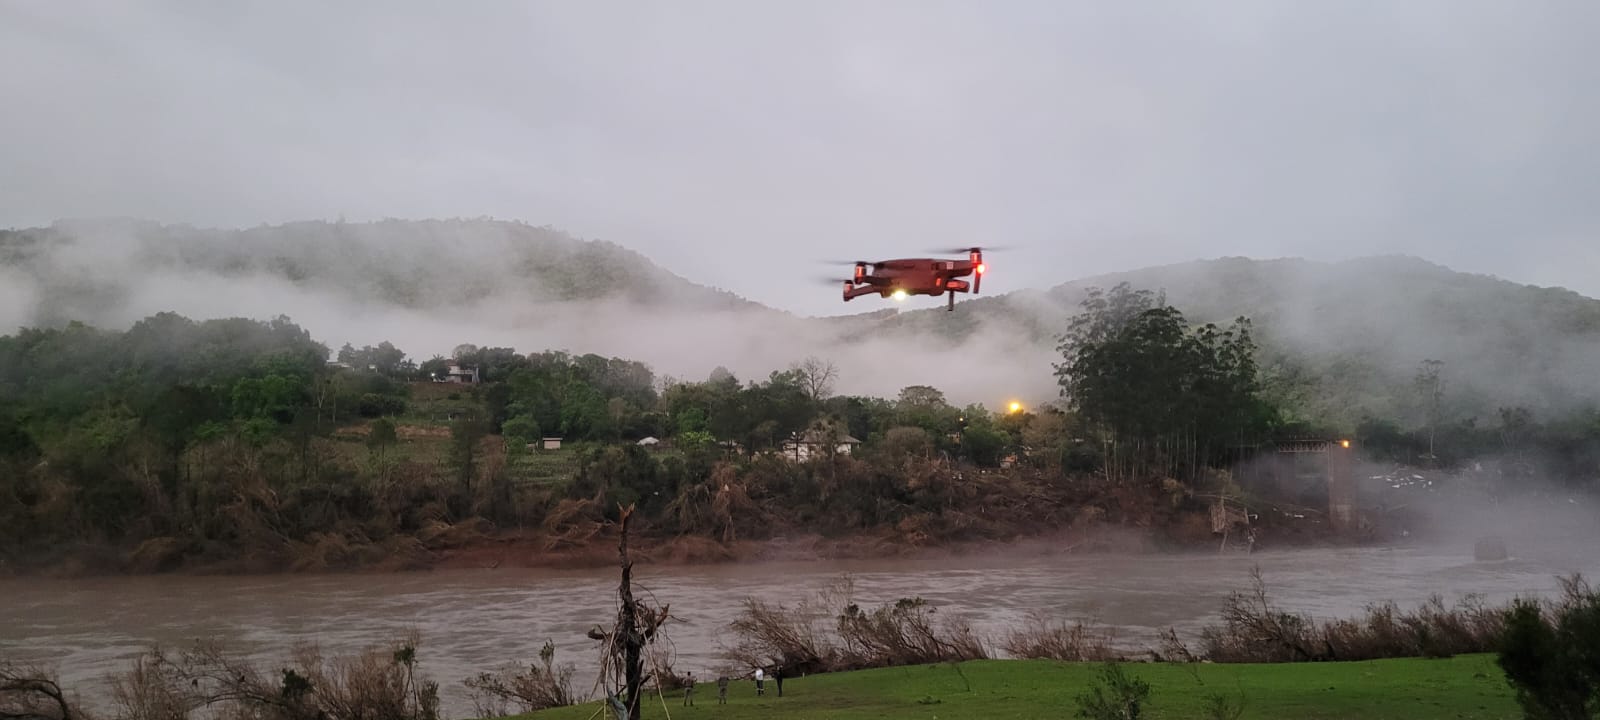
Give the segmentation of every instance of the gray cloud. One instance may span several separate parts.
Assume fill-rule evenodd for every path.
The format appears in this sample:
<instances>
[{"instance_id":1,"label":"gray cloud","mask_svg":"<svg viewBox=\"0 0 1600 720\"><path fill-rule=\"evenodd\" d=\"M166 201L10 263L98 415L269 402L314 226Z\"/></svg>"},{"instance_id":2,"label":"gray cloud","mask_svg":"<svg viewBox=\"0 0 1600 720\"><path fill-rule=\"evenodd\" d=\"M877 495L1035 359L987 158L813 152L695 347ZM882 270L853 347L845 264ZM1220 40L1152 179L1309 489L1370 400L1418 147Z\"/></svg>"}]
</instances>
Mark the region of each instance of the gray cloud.
<instances>
[{"instance_id":1,"label":"gray cloud","mask_svg":"<svg viewBox=\"0 0 1600 720\"><path fill-rule=\"evenodd\" d=\"M811 282L817 257L882 257L971 242L1027 246L995 260L985 288L997 292L1147 264L1229 255L1341 258L1380 252L1412 252L1455 268L1600 294L1592 269L1600 211L1600 50L1589 40L1600 6L1580 1L1414 3L792 3L309 4L0 3L0 92L8 103L0 130L0 225L42 225L60 217L115 215L233 227L314 218L494 216L529 220L633 247L681 275L803 314L859 311Z\"/></svg>"}]
</instances>

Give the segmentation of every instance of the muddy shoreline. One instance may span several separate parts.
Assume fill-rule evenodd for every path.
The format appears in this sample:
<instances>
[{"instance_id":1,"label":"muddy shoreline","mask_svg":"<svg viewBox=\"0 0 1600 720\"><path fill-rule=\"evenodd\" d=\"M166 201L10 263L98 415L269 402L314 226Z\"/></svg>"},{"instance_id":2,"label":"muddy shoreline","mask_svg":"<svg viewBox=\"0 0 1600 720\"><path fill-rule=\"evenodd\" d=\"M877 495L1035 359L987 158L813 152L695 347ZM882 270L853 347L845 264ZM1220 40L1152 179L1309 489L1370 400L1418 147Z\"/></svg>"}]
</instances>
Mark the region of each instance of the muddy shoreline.
<instances>
[{"instance_id":1,"label":"muddy shoreline","mask_svg":"<svg viewBox=\"0 0 1600 720\"><path fill-rule=\"evenodd\" d=\"M352 547L334 538L280 552L223 556L197 552L168 538L151 539L132 549L91 546L58 549L31 562L0 561L0 576L66 578L160 575L250 575L424 572L432 570L509 568L579 570L613 567L618 563L616 537L608 528L579 543L536 531L482 530L467 524L417 537L394 537L382 542ZM899 532L892 528L833 537L810 533L725 542L697 536L635 538L631 548L636 564L673 567L782 562L893 559L931 560L999 552L1021 555L1247 553L1242 537L1232 536L1224 549L1222 538L1187 522L1158 527L1105 524L1074 528L1054 528L999 537L942 540ZM1399 539L1388 534L1337 535L1317 521L1292 526L1264 528L1257 549L1392 545Z\"/></svg>"}]
</instances>

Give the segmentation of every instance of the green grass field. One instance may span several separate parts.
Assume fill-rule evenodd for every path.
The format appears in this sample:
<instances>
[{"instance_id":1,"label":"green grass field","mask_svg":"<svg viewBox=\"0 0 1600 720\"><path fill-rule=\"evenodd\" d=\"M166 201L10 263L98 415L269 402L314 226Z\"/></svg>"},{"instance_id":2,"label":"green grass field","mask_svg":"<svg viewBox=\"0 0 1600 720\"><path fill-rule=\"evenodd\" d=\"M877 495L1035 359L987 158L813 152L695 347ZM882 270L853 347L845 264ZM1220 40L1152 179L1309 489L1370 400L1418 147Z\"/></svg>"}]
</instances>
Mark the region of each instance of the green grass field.
<instances>
[{"instance_id":1,"label":"green grass field","mask_svg":"<svg viewBox=\"0 0 1600 720\"><path fill-rule=\"evenodd\" d=\"M1143 717L1165 719L1210 718L1204 709L1207 696L1220 693L1245 700L1244 718L1283 720L1358 719L1362 720L1513 719L1521 717L1512 692L1490 654L1444 659L1408 659L1361 662L1244 665L1228 664L1127 664L1124 670L1152 685ZM804 719L1004 719L1077 717L1076 698L1098 679L1098 664L1042 661L994 660L951 665L901 667L788 679L781 699L769 678L765 697L756 697L752 680L738 680L730 685L728 705L718 706L714 682L697 685L694 707L683 707L681 691L661 699L652 695L642 715L649 718ZM539 720L610 720L595 702L546 711L523 717Z\"/></svg>"},{"instance_id":2,"label":"green grass field","mask_svg":"<svg viewBox=\"0 0 1600 720\"><path fill-rule=\"evenodd\" d=\"M407 410L396 422L420 425L447 426L451 412L466 413L481 410L481 402L474 397L474 386L452 383L413 382L408 384Z\"/></svg>"}]
</instances>

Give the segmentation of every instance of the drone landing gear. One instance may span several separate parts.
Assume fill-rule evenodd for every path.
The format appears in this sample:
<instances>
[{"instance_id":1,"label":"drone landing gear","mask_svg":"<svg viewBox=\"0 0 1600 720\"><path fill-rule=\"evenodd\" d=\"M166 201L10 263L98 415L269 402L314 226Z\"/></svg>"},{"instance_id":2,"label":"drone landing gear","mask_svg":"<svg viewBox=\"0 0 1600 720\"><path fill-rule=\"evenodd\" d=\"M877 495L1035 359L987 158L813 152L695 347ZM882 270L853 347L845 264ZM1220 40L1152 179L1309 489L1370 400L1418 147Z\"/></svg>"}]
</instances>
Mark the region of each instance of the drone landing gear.
<instances>
[{"instance_id":1,"label":"drone landing gear","mask_svg":"<svg viewBox=\"0 0 1600 720\"><path fill-rule=\"evenodd\" d=\"M951 292L947 292L947 311L953 312L954 308L955 300L955 294L952 290Z\"/></svg>"}]
</instances>

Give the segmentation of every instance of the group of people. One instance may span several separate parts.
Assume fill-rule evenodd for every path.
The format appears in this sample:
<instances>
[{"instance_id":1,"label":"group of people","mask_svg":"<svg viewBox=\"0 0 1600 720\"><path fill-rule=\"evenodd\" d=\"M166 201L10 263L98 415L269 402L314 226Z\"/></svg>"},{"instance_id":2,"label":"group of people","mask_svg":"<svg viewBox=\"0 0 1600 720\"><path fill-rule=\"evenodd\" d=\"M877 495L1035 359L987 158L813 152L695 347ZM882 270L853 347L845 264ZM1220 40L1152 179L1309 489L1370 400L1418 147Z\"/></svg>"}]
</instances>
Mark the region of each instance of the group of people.
<instances>
[{"instance_id":1,"label":"group of people","mask_svg":"<svg viewBox=\"0 0 1600 720\"><path fill-rule=\"evenodd\" d=\"M724 675L719 677L716 682L718 690L718 704L727 704L727 695L731 680L729 676ZM757 696L765 695L765 683L767 676L764 668L756 668L752 676L755 683ZM692 672L687 672L686 677L687 683L684 696L684 706L693 706L693 695L695 688L695 679ZM782 665L773 667L772 677L775 683L778 697L782 697L784 676Z\"/></svg>"}]
</instances>

